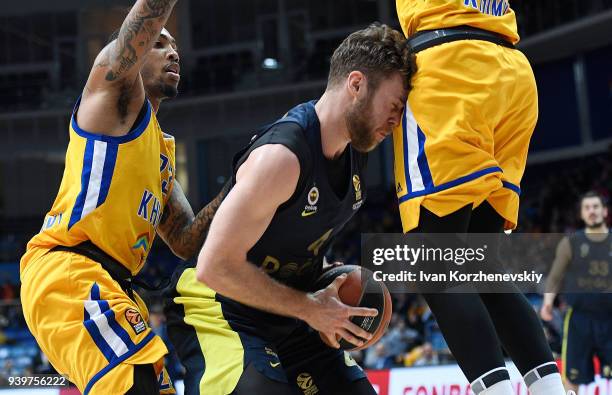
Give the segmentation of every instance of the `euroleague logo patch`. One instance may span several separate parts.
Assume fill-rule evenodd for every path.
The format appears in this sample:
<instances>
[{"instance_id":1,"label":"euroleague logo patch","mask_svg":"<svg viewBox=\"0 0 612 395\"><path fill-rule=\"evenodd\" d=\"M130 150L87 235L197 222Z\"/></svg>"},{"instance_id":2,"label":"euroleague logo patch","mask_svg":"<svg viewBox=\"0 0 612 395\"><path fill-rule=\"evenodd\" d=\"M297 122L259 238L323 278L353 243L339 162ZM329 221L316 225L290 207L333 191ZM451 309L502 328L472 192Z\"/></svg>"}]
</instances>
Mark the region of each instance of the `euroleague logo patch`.
<instances>
[{"instance_id":1,"label":"euroleague logo patch","mask_svg":"<svg viewBox=\"0 0 612 395\"><path fill-rule=\"evenodd\" d=\"M142 333L146 328L146 324L142 318L141 314L137 310L130 308L125 311L125 316L127 321L132 327L136 334Z\"/></svg>"}]
</instances>

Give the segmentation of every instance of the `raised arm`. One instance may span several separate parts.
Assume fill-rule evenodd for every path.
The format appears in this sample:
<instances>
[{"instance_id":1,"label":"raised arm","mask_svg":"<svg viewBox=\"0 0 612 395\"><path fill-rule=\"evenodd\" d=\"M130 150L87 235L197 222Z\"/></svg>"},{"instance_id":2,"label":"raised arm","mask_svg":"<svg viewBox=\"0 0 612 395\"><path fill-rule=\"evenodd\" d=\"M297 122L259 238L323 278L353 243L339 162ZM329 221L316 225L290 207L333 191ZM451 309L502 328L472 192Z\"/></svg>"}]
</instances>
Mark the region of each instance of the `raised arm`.
<instances>
[{"instance_id":1,"label":"raised arm","mask_svg":"<svg viewBox=\"0 0 612 395\"><path fill-rule=\"evenodd\" d=\"M355 344L362 344L353 334L366 339L371 338L365 331L348 320L352 315L376 316L376 310L352 307L342 304L337 297L338 287L345 278L340 278L323 291L313 294L307 294L281 284L247 261L247 252L258 241L269 225L278 207L290 198L295 190L300 172L300 165L296 156L287 148L281 145L265 145L254 150L238 171L236 184L221 205L213 221L207 238L198 258L197 269L197 278L219 293L245 304L280 315L296 317L303 320L322 333L336 345L335 338L336 333Z\"/></svg>"},{"instance_id":2,"label":"raised arm","mask_svg":"<svg viewBox=\"0 0 612 395\"><path fill-rule=\"evenodd\" d=\"M120 80L124 80L129 84L134 82L138 77L144 56L151 50L166 22L177 0L138 0L132 8L120 28L117 38L103 49L97 59L88 82L88 88L92 89L106 82L114 82Z\"/></svg>"},{"instance_id":3,"label":"raised arm","mask_svg":"<svg viewBox=\"0 0 612 395\"><path fill-rule=\"evenodd\" d=\"M133 81L138 75L144 57L153 46L166 22L177 0L138 0L127 16L122 25L116 40L108 46L108 70L105 75L105 80L111 82L122 78Z\"/></svg>"},{"instance_id":4,"label":"raised arm","mask_svg":"<svg viewBox=\"0 0 612 395\"><path fill-rule=\"evenodd\" d=\"M140 72L147 55L157 43L161 32L177 0L137 0L124 21L115 40L109 43L98 55L95 61L84 90L79 110L79 126L84 129L96 133L112 135L122 135L128 132L144 102L145 94L142 78ZM175 61L178 62L178 54Z\"/></svg>"},{"instance_id":5,"label":"raised arm","mask_svg":"<svg viewBox=\"0 0 612 395\"><path fill-rule=\"evenodd\" d=\"M559 291L567 269L572 257L571 246L568 238L564 237L558 244L554 261L547 279L546 286L546 290L540 313L542 319L549 321L553 319L552 312L554 299Z\"/></svg>"},{"instance_id":6,"label":"raised arm","mask_svg":"<svg viewBox=\"0 0 612 395\"><path fill-rule=\"evenodd\" d=\"M210 202L195 216L191 207L179 183L175 180L170 196L166 205L159 225L157 231L160 236L177 256L186 260L195 256L202 246L213 218L218 208L230 189L231 184L228 182L214 199Z\"/></svg>"}]
</instances>

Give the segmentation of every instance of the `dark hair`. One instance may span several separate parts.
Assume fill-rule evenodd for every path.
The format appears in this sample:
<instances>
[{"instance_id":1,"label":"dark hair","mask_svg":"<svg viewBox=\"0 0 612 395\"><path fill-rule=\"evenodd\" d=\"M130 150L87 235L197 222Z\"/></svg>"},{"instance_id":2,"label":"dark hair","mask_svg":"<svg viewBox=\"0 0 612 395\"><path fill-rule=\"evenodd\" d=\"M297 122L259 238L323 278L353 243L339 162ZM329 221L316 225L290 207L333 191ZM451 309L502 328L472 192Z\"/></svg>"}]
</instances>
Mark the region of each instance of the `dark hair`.
<instances>
[{"instance_id":1,"label":"dark hair","mask_svg":"<svg viewBox=\"0 0 612 395\"><path fill-rule=\"evenodd\" d=\"M376 90L381 80L396 72L400 73L404 79L405 88L410 90L410 80L416 69L416 64L406 45L406 40L402 34L386 25L375 22L368 27L350 34L339 46L332 55L328 82L329 87L340 83L353 71L359 71L365 74L367 79L369 88Z\"/></svg>"},{"instance_id":2,"label":"dark hair","mask_svg":"<svg viewBox=\"0 0 612 395\"><path fill-rule=\"evenodd\" d=\"M587 192L581 196L580 201L580 206L581 206L584 199L589 198L599 198L600 202L601 202L602 206L606 207L606 202L603 196L599 193L595 191L589 191Z\"/></svg>"}]
</instances>

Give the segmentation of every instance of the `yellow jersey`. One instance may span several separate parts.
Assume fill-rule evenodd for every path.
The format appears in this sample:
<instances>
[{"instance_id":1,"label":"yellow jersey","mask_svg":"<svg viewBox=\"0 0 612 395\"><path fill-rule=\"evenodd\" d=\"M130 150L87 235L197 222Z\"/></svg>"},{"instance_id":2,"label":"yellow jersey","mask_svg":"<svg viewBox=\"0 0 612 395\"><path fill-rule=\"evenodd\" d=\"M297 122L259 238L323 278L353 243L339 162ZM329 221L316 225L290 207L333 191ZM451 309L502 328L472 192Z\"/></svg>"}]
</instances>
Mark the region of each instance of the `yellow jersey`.
<instances>
[{"instance_id":1,"label":"yellow jersey","mask_svg":"<svg viewBox=\"0 0 612 395\"><path fill-rule=\"evenodd\" d=\"M399 20L404 33L407 38L419 31L453 27L467 25L500 34L515 44L519 41L515 13L510 7L508 0L396 0L396 6Z\"/></svg>"},{"instance_id":2,"label":"yellow jersey","mask_svg":"<svg viewBox=\"0 0 612 395\"><path fill-rule=\"evenodd\" d=\"M140 122L126 135L117 137L96 134L85 131L78 126L76 115L80 99L73 112L69 128L69 144L67 149L63 177L58 194L52 207L45 217L42 228L28 243L27 250L20 263L20 271L23 272L28 263L43 255L56 245L73 246L85 241L90 241L126 267L135 276L142 267L148 254L173 184L175 169L175 139L161 130L150 103L146 100L146 111Z\"/></svg>"}]
</instances>

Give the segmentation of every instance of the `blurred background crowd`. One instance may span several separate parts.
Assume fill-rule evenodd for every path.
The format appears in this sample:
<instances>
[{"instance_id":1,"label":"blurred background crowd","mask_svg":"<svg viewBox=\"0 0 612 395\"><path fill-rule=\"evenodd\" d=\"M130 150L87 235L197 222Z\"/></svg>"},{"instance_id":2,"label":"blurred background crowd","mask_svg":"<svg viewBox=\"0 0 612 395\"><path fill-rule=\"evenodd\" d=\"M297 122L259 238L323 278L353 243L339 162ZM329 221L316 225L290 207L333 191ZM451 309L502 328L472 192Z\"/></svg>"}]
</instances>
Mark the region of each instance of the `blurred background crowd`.
<instances>
[{"instance_id":1,"label":"blurred background crowd","mask_svg":"<svg viewBox=\"0 0 612 395\"><path fill-rule=\"evenodd\" d=\"M229 0L222 2L187 0L180 2L168 27L178 40L184 67L180 98L159 113L160 122L177 137L177 175L195 210L208 202L227 180L231 154L248 141L249 131L280 116L289 106L318 96L323 90L331 51L349 33L377 19L397 27L393 0ZM0 135L5 143L0 148L0 374L8 375L50 372L54 371L25 326L19 300L19 260L30 237L39 230L46 210L50 207L61 178L69 113L92 61L110 33L118 27L130 1L117 0L102 8L96 1L53 1L25 0L0 13ZM542 0L510 2L516 11L525 54L532 60L540 91L540 120L532 141L530 160L523 180L518 232L545 234L571 232L581 227L577 206L580 194L592 189L610 200L612 185L612 0ZM368 369L446 364L453 361L434 318L422 298L413 294L395 294L392 322L385 336L374 347L353 356ZM328 260L359 265L361 233L401 233L391 166L392 151L388 141L372 155L368 200L328 253ZM157 240L141 276L153 284L171 273L179 260ZM165 339L166 328L160 294L145 294L150 310L150 326ZM552 349L559 354L564 303L559 297L554 320L544 324ZM180 379L183 369L173 353L167 358L170 375ZM540 308L541 293L527 295L536 310ZM535 258L546 269L552 262L552 254Z\"/></svg>"}]
</instances>

